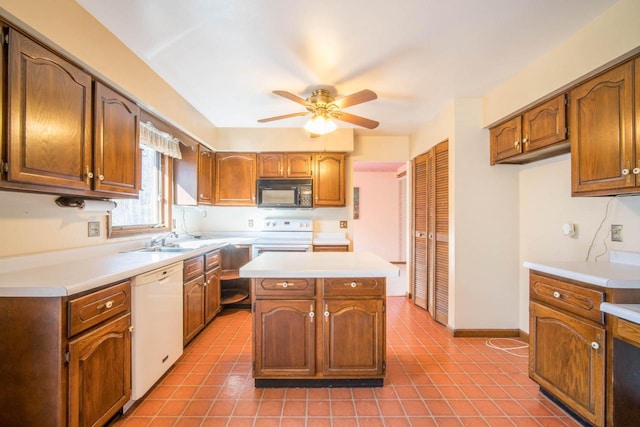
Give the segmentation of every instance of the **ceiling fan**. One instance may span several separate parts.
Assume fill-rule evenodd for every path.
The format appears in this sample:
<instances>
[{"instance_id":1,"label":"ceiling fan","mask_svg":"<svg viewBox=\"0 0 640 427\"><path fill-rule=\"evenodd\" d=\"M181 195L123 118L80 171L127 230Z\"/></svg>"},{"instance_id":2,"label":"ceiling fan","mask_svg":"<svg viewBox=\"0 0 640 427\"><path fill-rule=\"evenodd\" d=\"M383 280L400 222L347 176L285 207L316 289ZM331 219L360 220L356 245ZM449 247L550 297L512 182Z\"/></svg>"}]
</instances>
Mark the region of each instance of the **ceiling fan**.
<instances>
[{"instance_id":1,"label":"ceiling fan","mask_svg":"<svg viewBox=\"0 0 640 427\"><path fill-rule=\"evenodd\" d=\"M343 108L359 104L377 99L377 95L373 91L366 89L352 94L337 98L333 97L327 89L314 89L310 97L304 99L287 91L275 90L273 93L291 100L304 106L307 111L266 118L258 120L259 124L273 121L312 114L311 118L305 126L306 130L315 135L321 135L335 130L336 126L331 119L334 119L353 124L369 129L375 129L379 124L379 122L342 111Z\"/></svg>"}]
</instances>

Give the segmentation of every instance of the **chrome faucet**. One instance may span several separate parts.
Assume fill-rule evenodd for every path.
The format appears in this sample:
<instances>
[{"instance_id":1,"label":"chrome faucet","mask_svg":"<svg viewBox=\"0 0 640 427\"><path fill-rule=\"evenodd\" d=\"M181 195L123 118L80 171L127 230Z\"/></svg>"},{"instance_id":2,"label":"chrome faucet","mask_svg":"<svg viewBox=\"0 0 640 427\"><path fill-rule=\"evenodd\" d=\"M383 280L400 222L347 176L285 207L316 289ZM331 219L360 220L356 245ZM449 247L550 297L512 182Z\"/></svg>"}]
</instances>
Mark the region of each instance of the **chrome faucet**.
<instances>
[{"instance_id":1,"label":"chrome faucet","mask_svg":"<svg viewBox=\"0 0 640 427\"><path fill-rule=\"evenodd\" d=\"M159 237L153 238L150 243L150 247L156 246L156 245L160 244L160 246L164 246L168 237L179 238L178 234L175 231L171 231Z\"/></svg>"}]
</instances>

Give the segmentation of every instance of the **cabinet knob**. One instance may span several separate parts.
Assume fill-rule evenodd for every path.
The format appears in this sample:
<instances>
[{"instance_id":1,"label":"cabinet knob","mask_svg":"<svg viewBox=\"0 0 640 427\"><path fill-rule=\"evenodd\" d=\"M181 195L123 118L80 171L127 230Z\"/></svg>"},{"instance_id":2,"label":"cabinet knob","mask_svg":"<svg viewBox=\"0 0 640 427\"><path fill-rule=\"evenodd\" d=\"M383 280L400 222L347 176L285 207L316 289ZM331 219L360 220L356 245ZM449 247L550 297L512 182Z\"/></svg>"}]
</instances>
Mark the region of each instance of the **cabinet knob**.
<instances>
[{"instance_id":1,"label":"cabinet knob","mask_svg":"<svg viewBox=\"0 0 640 427\"><path fill-rule=\"evenodd\" d=\"M519 139L518 141L517 139L514 143L514 146L517 147L520 143Z\"/></svg>"},{"instance_id":2,"label":"cabinet knob","mask_svg":"<svg viewBox=\"0 0 640 427\"><path fill-rule=\"evenodd\" d=\"M560 292L556 291L555 292L554 290L553 295L556 298L560 298L561 296Z\"/></svg>"},{"instance_id":3,"label":"cabinet knob","mask_svg":"<svg viewBox=\"0 0 640 427\"><path fill-rule=\"evenodd\" d=\"M109 309L113 307L113 301L107 301L106 303L98 305L97 308L98 310Z\"/></svg>"},{"instance_id":4,"label":"cabinet knob","mask_svg":"<svg viewBox=\"0 0 640 427\"><path fill-rule=\"evenodd\" d=\"M640 169L639 167L635 167L637 168L634 168L632 172L634 172L632 173L636 175L640 174Z\"/></svg>"},{"instance_id":5,"label":"cabinet knob","mask_svg":"<svg viewBox=\"0 0 640 427\"><path fill-rule=\"evenodd\" d=\"M625 176L629 175L630 171L628 168L626 168L622 170L622 175Z\"/></svg>"},{"instance_id":6,"label":"cabinet knob","mask_svg":"<svg viewBox=\"0 0 640 427\"><path fill-rule=\"evenodd\" d=\"M600 346L600 344L599 343L594 341L594 342L591 343L591 347L596 350L599 350Z\"/></svg>"},{"instance_id":7,"label":"cabinet knob","mask_svg":"<svg viewBox=\"0 0 640 427\"><path fill-rule=\"evenodd\" d=\"M353 289L354 288L357 286L357 283L355 282L351 282L350 285Z\"/></svg>"},{"instance_id":8,"label":"cabinet knob","mask_svg":"<svg viewBox=\"0 0 640 427\"><path fill-rule=\"evenodd\" d=\"M327 311L324 312L324 317L327 318L329 317L330 313Z\"/></svg>"},{"instance_id":9,"label":"cabinet knob","mask_svg":"<svg viewBox=\"0 0 640 427\"><path fill-rule=\"evenodd\" d=\"M522 140L523 143L527 143L529 142L527 137L524 137Z\"/></svg>"}]
</instances>

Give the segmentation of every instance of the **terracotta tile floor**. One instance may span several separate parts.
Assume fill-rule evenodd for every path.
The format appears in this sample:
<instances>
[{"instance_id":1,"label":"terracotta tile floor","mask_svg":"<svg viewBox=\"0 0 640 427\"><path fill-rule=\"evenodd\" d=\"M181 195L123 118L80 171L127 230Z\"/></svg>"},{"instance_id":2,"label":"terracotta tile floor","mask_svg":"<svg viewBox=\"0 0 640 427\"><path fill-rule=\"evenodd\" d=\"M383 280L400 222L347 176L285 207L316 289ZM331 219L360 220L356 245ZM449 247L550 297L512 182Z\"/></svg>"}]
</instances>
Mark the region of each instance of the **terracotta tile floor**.
<instances>
[{"instance_id":1,"label":"terracotta tile floor","mask_svg":"<svg viewBox=\"0 0 640 427\"><path fill-rule=\"evenodd\" d=\"M387 426L579 426L569 416L539 393L538 386L527 377L527 349L514 350L520 357L486 346L487 339L452 338L443 326L434 322L428 314L403 297L389 297L387 313L387 376L383 388L319 388L255 389L251 375L251 316L249 311L225 310L186 348L182 358L139 403L112 424L116 426L177 426L326 427ZM499 346L514 346L514 341L492 340Z\"/></svg>"}]
</instances>

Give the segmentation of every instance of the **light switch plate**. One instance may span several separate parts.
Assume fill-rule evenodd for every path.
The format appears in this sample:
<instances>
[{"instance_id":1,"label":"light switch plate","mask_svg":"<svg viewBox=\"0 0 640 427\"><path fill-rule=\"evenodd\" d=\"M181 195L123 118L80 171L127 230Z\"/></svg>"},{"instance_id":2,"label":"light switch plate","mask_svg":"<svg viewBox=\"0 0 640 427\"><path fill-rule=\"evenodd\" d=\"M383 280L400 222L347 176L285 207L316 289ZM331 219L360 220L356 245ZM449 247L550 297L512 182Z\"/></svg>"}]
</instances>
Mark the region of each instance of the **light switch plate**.
<instances>
[{"instance_id":1,"label":"light switch plate","mask_svg":"<svg viewBox=\"0 0 640 427\"><path fill-rule=\"evenodd\" d=\"M100 236L100 222L88 222L88 237L96 237Z\"/></svg>"},{"instance_id":2,"label":"light switch plate","mask_svg":"<svg viewBox=\"0 0 640 427\"><path fill-rule=\"evenodd\" d=\"M615 242L621 242L623 241L622 232L623 226L621 225L613 225L612 223L611 228L611 240Z\"/></svg>"},{"instance_id":3,"label":"light switch plate","mask_svg":"<svg viewBox=\"0 0 640 427\"><path fill-rule=\"evenodd\" d=\"M347 228L347 221L340 221L340 228Z\"/></svg>"}]
</instances>

